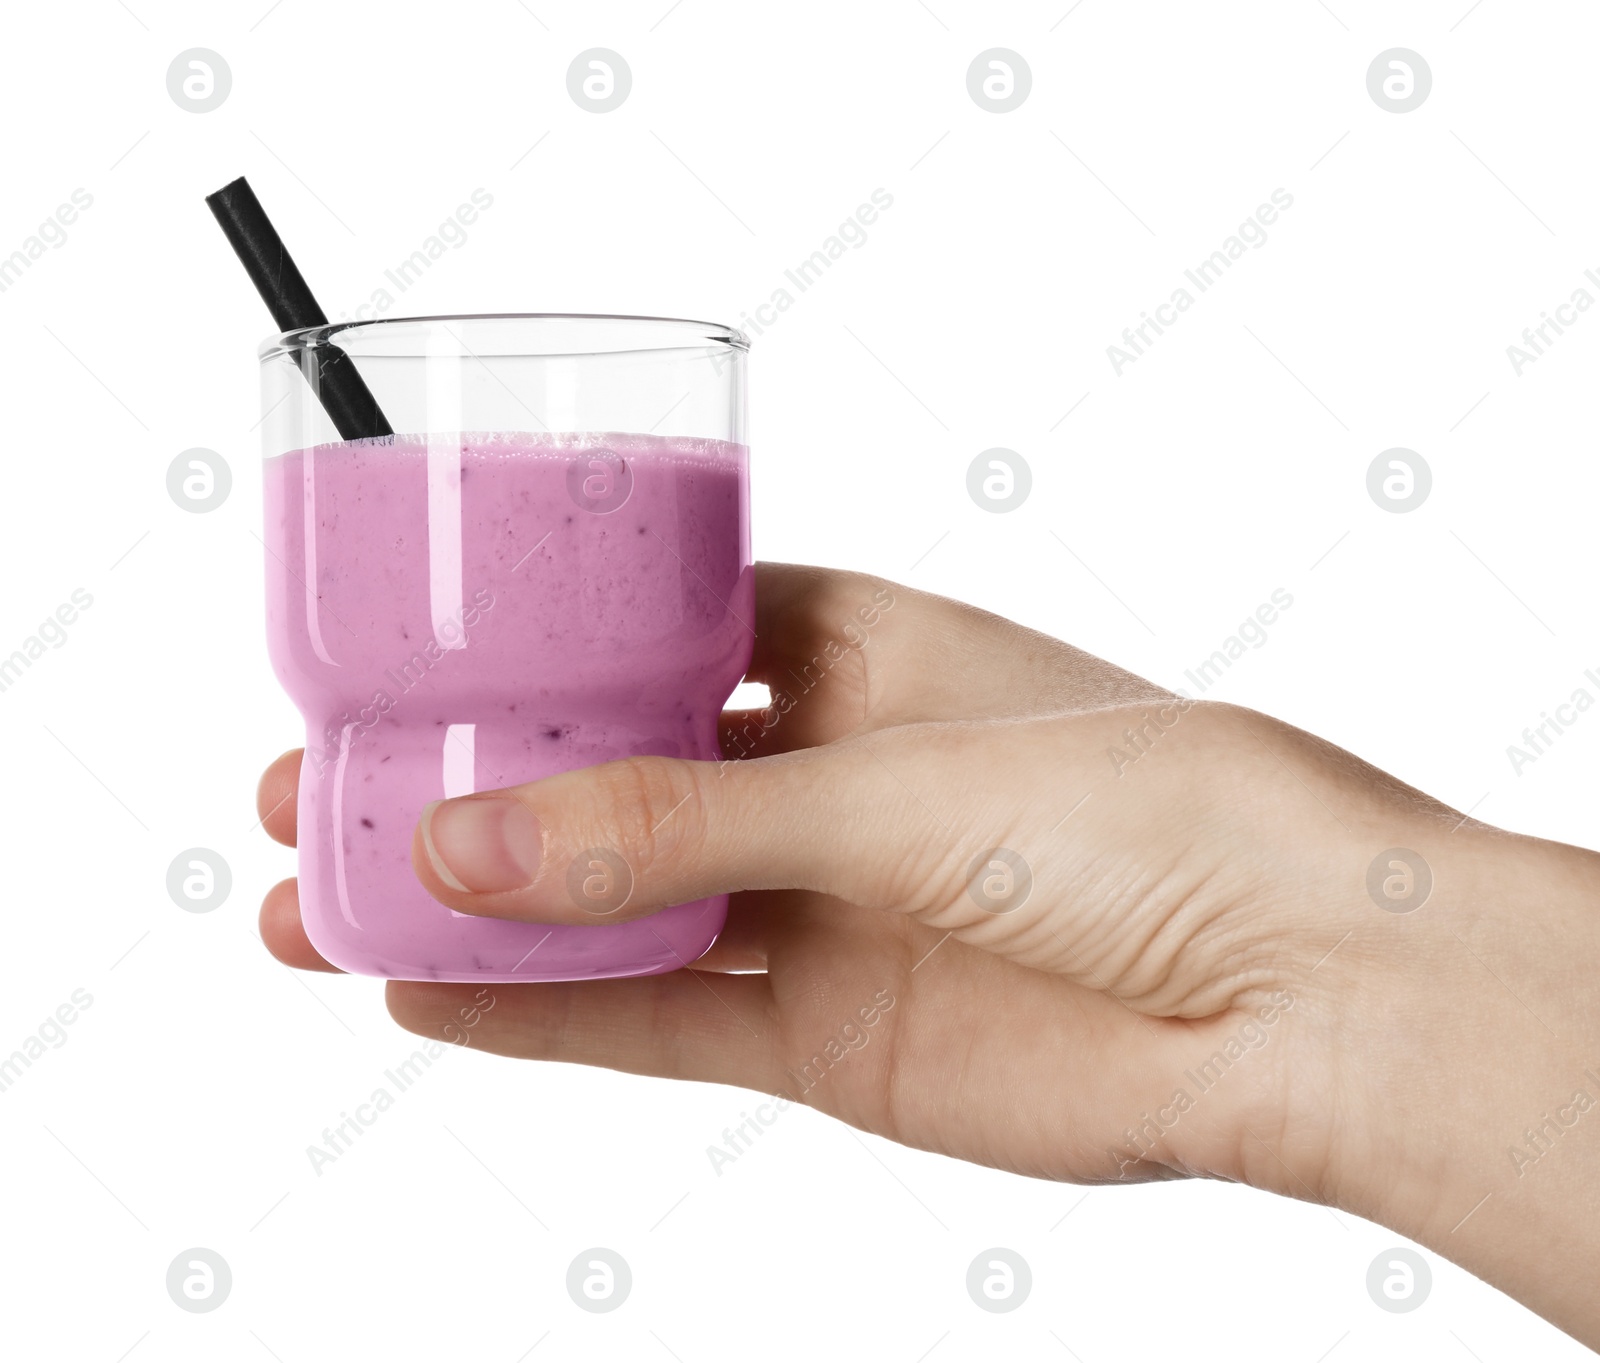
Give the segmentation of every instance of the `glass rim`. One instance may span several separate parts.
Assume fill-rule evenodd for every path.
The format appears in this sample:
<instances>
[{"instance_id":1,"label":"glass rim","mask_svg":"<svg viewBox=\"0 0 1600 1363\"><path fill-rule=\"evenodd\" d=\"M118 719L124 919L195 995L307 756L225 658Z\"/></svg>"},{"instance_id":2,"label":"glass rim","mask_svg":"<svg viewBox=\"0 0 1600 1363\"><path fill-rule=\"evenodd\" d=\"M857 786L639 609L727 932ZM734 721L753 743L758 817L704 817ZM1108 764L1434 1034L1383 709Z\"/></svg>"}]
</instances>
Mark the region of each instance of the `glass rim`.
<instances>
[{"instance_id":1,"label":"glass rim","mask_svg":"<svg viewBox=\"0 0 1600 1363\"><path fill-rule=\"evenodd\" d=\"M662 340L612 349L559 348L492 353L495 358L525 354L542 359L618 353L624 350L664 351L718 347L747 352L750 337L735 327L704 320L625 314L522 313L466 313L382 318L332 323L282 332L266 337L257 348L258 359L263 362L285 354L298 353L339 344L338 338L352 334L367 335L388 331L399 336L407 326L430 330L447 323L483 323L511 325L566 323L582 328L591 323L596 331L608 324L635 327L645 334L660 333ZM673 345L670 339L676 332L693 336L695 340ZM415 355L392 355L387 358L429 358L429 352L419 349Z\"/></svg>"}]
</instances>

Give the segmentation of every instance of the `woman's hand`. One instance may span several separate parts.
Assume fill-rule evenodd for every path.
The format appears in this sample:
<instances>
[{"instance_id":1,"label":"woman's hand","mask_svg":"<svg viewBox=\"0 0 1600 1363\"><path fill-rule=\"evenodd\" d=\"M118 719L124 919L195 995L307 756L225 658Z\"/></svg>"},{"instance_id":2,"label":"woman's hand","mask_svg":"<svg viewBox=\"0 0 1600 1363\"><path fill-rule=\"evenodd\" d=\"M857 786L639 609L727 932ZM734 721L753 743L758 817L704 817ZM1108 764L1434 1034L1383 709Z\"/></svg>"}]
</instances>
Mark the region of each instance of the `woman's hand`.
<instances>
[{"instance_id":1,"label":"woman's hand","mask_svg":"<svg viewBox=\"0 0 1600 1363\"><path fill-rule=\"evenodd\" d=\"M770 709L724 715L724 764L640 757L442 803L423 813L412 850L418 875L434 897L459 912L558 924L614 921L732 890L727 931L691 970L628 980L501 986L472 1043L490 1051L739 1085L801 1102L903 1143L1040 1177L1093 1183L1207 1174L1338 1206L1381 1220L1476 1269L1590 1342L1600 1339L1600 1310L1588 1292L1600 1241L1600 1112L1541 1154L1521 1136L1583 1090L1600 1107L1600 874L1593 854L1512 836L1473 822L1325 742L1253 711L1184 699L1062 643L966 606L851 573L762 564L752 679L770 686ZM390 982L389 1009L407 1029L441 1037L477 986ZM262 936L283 961L316 969L288 881L264 905ZM297 752L270 768L260 794L269 832L292 842ZM624 903L574 893L596 848L632 887ZM1563 1245L1560 1263L1531 1246Z\"/></svg>"}]
</instances>

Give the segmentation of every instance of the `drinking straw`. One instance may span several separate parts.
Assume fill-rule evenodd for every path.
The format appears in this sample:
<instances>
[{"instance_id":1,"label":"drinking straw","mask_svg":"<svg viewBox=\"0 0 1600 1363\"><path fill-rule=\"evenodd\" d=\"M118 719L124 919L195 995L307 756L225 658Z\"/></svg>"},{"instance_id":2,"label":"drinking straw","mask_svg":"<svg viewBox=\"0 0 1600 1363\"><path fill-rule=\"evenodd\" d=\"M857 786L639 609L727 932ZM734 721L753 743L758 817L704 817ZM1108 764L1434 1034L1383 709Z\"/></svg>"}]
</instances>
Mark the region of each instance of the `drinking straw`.
<instances>
[{"instance_id":1,"label":"drinking straw","mask_svg":"<svg viewBox=\"0 0 1600 1363\"><path fill-rule=\"evenodd\" d=\"M246 179L242 176L205 199L281 332L327 325L327 319ZM302 352L303 357L315 356L315 372L302 371L344 440L393 435L393 430L355 366L343 350L329 343Z\"/></svg>"}]
</instances>

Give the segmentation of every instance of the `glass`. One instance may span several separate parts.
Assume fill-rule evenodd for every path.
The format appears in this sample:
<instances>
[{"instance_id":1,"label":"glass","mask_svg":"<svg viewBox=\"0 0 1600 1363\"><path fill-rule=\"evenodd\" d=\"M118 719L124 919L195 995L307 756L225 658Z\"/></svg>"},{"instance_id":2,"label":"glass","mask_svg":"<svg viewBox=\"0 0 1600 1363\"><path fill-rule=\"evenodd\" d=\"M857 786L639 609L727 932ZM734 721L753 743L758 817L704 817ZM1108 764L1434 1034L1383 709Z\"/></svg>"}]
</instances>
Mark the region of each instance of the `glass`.
<instances>
[{"instance_id":1,"label":"glass","mask_svg":"<svg viewBox=\"0 0 1600 1363\"><path fill-rule=\"evenodd\" d=\"M579 979L660 973L692 962L712 944L726 917L726 896L673 907L631 922L606 922L632 890L631 872L612 849L573 849L565 884L595 924L553 927L459 915L428 896L411 869L412 832L426 803L640 753L715 760L720 709L750 663L753 614L745 411L745 336L716 324L652 318L510 315L383 320L289 332L262 345L267 623L272 666L307 723L299 802L300 906L308 938L327 960L347 971L404 979L482 982ZM396 435L342 441L312 388L330 346L358 368Z\"/></svg>"}]
</instances>

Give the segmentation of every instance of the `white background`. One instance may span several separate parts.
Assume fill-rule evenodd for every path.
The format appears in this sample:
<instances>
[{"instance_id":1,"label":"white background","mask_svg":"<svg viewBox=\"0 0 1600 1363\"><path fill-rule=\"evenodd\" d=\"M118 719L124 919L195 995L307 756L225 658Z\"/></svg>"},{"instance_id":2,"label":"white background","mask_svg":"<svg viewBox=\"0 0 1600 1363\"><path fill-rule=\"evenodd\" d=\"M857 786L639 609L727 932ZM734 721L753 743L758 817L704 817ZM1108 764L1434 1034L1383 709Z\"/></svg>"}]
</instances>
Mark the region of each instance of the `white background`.
<instances>
[{"instance_id":1,"label":"white background","mask_svg":"<svg viewBox=\"0 0 1600 1363\"><path fill-rule=\"evenodd\" d=\"M0 979L0 1055L82 988L94 1004L1 1098L0 1352L49 1359L613 1358L1136 1359L1566 1359L1588 1354L1435 1254L1432 1298L1412 1315L1382 1313L1366 1295L1366 1266L1397 1237L1351 1217L1219 1184L1085 1190L1020 1179L896 1147L797 1109L717 1177L705 1152L753 1103L750 1094L452 1052L320 1178L305 1151L412 1050L369 979L294 976L254 938L258 899L294 862L252 825L258 770L301 735L264 655L254 346L270 324L201 200L247 173L334 318L351 313L477 187L494 205L388 314L528 310L650 313L738 323L878 187L894 206L751 350L755 544L759 556L855 567L985 605L1174 686L1280 586L1295 604L1210 694L1272 711L1497 824L1590 843L1600 718L1587 717L1517 776L1505 748L1600 663L1591 610L1599 314L1589 313L1519 378L1505 349L1600 266L1600 206L1592 176L1597 18L1588 5L1287 0L1240 5L904 2L769 5L478 0L452 5L81 0L8 11L0 67L6 148L0 255L11 251L80 186L94 204L0 299L6 402L0 655L82 587L94 605L0 700L11 889ZM1105 350L1280 186L1295 199L1268 237L1119 378ZM621 1310L585 1315L565 1293L567 1263L593 1244L623 1253L636 1282ZM1010 1315L979 1312L963 1286L972 1257L993 1245L1027 1257L1034 1295ZM180 1313L163 1287L168 1262L191 1245L221 1253L235 1286L213 1314ZM171 858L194 845L220 851L235 881L220 910L180 913L164 887ZM1026 505L995 516L967 497L966 466L993 445L1020 451L1035 477ZM235 475L226 504L196 516L168 498L167 465L192 445L220 451ZM1393 445L1421 452L1435 481L1424 507L1396 516L1367 496L1367 465ZM615 113L587 113L566 92L568 62L595 45L623 54L635 84ZM1367 94L1368 63L1394 45L1426 57L1434 89L1414 113L1386 113ZM965 89L971 59L999 45L1027 59L1034 88L1014 113L981 110ZM195 115L168 97L167 65L191 46L222 53L234 83L219 109Z\"/></svg>"}]
</instances>

